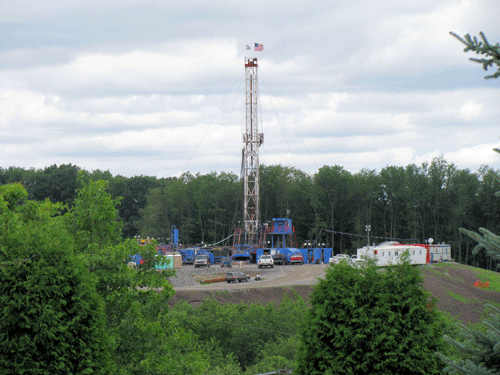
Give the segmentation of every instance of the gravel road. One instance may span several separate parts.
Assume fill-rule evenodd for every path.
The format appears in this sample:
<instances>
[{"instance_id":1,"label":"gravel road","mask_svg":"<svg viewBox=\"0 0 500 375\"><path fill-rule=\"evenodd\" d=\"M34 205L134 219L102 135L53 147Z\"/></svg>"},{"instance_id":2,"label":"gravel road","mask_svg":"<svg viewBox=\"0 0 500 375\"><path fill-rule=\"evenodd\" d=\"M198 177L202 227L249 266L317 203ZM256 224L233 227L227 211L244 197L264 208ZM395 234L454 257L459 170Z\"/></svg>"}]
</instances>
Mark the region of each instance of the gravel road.
<instances>
[{"instance_id":1,"label":"gravel road","mask_svg":"<svg viewBox=\"0 0 500 375\"><path fill-rule=\"evenodd\" d=\"M259 269L256 264L243 264L241 270L237 264L230 268L222 268L218 265L213 265L207 268L195 268L191 265L185 265L180 269L176 270L177 277L168 278L168 280L175 290L222 290L243 289L265 287L274 287L294 285L312 285L316 283L318 277L323 277L328 264L324 264L275 266L274 268L265 268ZM226 273L232 271L241 271L249 275L252 279L248 282L234 283L219 282L203 284L201 281L225 277ZM261 280L255 280L256 275L260 275Z\"/></svg>"}]
</instances>

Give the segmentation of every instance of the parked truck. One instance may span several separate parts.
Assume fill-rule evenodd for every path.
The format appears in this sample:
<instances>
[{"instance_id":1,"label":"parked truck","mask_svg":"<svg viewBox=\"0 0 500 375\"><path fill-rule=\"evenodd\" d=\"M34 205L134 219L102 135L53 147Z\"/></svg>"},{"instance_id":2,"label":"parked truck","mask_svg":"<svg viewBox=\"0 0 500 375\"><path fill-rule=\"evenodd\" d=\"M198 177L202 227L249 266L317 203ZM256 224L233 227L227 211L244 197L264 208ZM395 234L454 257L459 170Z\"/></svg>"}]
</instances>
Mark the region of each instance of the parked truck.
<instances>
[{"instance_id":1,"label":"parked truck","mask_svg":"<svg viewBox=\"0 0 500 375\"><path fill-rule=\"evenodd\" d=\"M263 254L258 261L258 268L267 267L269 267L274 268L274 261L271 255L265 254Z\"/></svg>"},{"instance_id":2,"label":"parked truck","mask_svg":"<svg viewBox=\"0 0 500 375\"><path fill-rule=\"evenodd\" d=\"M298 252L290 255L290 264L296 264L303 265L304 263L304 258L302 254L303 253Z\"/></svg>"},{"instance_id":3,"label":"parked truck","mask_svg":"<svg viewBox=\"0 0 500 375\"><path fill-rule=\"evenodd\" d=\"M210 259L208 255L204 254L201 254L196 256L194 262L194 266L195 268L204 267L210 267Z\"/></svg>"},{"instance_id":4,"label":"parked truck","mask_svg":"<svg viewBox=\"0 0 500 375\"><path fill-rule=\"evenodd\" d=\"M276 253L272 256L275 265L285 265L286 263L286 258L285 254L280 253Z\"/></svg>"}]
</instances>

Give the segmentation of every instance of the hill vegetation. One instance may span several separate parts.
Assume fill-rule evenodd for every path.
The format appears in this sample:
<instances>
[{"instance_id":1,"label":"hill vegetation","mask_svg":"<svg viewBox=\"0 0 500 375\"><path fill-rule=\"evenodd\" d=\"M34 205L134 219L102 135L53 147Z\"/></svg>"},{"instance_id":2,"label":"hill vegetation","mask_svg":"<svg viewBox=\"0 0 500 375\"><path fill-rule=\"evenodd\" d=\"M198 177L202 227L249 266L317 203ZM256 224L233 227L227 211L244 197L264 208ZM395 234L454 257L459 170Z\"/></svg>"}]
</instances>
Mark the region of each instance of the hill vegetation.
<instances>
[{"instance_id":1,"label":"hill vegetation","mask_svg":"<svg viewBox=\"0 0 500 375\"><path fill-rule=\"evenodd\" d=\"M80 171L78 179L80 187L71 207L47 200L40 202L29 200L27 191L19 184L2 185L0 191L0 298L2 306L0 324L0 357L6 374L17 374L25 371L35 374L97 373L136 374L253 374L294 366L304 327L302 323L310 307L299 295L284 298L280 302L264 304L220 304L208 299L197 309L184 302L168 308L173 291L166 281L172 271L152 272L157 262L154 248L150 246L141 247L136 240L123 239L116 204L120 201L109 194L106 181L85 181L86 175ZM140 253L147 262L133 269L127 266L129 255ZM438 323L445 333L453 330L444 316ZM445 347L442 352L449 355L454 354ZM422 308L421 301L414 303Z\"/></svg>"}]
</instances>

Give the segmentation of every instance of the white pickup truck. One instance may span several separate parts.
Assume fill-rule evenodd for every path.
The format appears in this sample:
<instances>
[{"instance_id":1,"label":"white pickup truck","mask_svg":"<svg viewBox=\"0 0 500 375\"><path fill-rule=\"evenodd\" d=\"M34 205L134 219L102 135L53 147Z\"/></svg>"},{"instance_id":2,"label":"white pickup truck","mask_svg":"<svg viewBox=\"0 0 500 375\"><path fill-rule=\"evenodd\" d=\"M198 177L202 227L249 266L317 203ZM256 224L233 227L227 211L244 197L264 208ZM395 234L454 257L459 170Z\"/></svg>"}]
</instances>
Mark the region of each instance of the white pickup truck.
<instances>
[{"instance_id":1,"label":"white pickup truck","mask_svg":"<svg viewBox=\"0 0 500 375\"><path fill-rule=\"evenodd\" d=\"M351 259L349 255L345 254L338 254L331 258L329 258L329 263L338 264L340 261L345 259L346 261L350 262Z\"/></svg>"},{"instance_id":2,"label":"white pickup truck","mask_svg":"<svg viewBox=\"0 0 500 375\"><path fill-rule=\"evenodd\" d=\"M194 261L194 266L195 268L204 267L210 267L210 259L208 255L197 255Z\"/></svg>"},{"instance_id":3,"label":"white pickup truck","mask_svg":"<svg viewBox=\"0 0 500 375\"><path fill-rule=\"evenodd\" d=\"M267 267L269 267L274 268L274 261L271 255L265 254L263 254L258 261L258 268Z\"/></svg>"}]
</instances>

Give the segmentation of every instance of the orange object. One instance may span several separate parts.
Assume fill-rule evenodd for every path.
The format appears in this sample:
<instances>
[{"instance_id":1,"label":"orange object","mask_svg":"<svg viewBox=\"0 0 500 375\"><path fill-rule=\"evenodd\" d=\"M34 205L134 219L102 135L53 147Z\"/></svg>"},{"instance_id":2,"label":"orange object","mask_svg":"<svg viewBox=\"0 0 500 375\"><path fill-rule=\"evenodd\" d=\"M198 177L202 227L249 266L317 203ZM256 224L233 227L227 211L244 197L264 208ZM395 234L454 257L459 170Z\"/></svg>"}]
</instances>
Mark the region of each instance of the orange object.
<instances>
[{"instance_id":1,"label":"orange object","mask_svg":"<svg viewBox=\"0 0 500 375\"><path fill-rule=\"evenodd\" d=\"M482 282L478 280L474 284L474 286L479 287L486 288L490 286L490 285L489 281L483 282Z\"/></svg>"}]
</instances>

